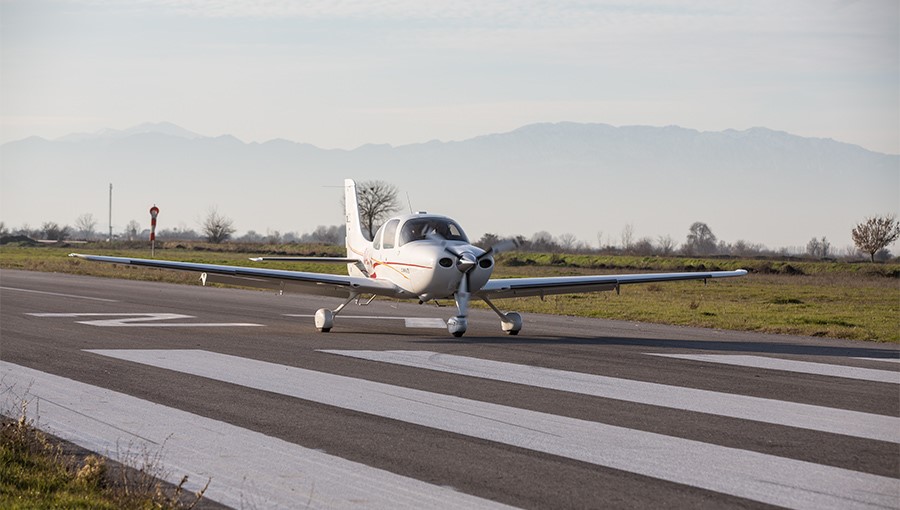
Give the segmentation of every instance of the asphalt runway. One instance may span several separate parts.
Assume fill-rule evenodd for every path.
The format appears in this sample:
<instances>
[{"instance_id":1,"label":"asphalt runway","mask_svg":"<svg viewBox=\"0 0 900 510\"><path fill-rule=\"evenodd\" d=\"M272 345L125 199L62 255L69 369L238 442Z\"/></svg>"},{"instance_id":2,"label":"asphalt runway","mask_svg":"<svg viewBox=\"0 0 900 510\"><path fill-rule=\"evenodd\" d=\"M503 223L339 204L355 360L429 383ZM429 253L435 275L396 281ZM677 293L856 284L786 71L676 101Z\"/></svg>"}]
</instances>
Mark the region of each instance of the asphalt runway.
<instances>
[{"instance_id":1,"label":"asphalt runway","mask_svg":"<svg viewBox=\"0 0 900 510\"><path fill-rule=\"evenodd\" d=\"M175 484L187 473L191 489L211 481L206 498L234 508L600 508L754 508L772 506L799 508L900 508L900 345L772 335L528 314L519 337L504 335L494 312L474 309L466 336L454 339L437 319L448 319L456 309L379 300L366 307L348 306L327 335L314 331L312 316L319 307L336 307L340 301L327 298L6 270L0 272L0 359L3 413L12 415L23 398L40 426L65 439L125 462L155 454ZM514 310L515 299L501 302Z\"/></svg>"}]
</instances>

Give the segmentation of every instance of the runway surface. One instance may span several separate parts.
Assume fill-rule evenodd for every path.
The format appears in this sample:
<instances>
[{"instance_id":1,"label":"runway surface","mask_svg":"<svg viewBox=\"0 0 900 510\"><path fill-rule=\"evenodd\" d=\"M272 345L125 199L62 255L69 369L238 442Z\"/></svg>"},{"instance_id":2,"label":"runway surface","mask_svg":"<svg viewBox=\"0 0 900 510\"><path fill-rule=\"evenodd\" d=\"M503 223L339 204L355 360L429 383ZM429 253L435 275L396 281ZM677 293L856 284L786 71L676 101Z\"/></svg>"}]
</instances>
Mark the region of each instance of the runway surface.
<instances>
[{"instance_id":1,"label":"runway surface","mask_svg":"<svg viewBox=\"0 0 900 510\"><path fill-rule=\"evenodd\" d=\"M635 508L658 507L689 508L900 508L900 345L769 335L528 314L520 336L505 336L493 311L474 310L465 337L454 339L441 324L455 309L384 301L347 309L329 334L315 332L311 316L320 306L335 307L337 299L5 270L0 273L0 365L4 414L14 415L22 398L42 428L84 447L129 463L149 454L158 456L169 480L177 483L186 473L194 490L210 480L207 498L233 508Z\"/></svg>"}]
</instances>

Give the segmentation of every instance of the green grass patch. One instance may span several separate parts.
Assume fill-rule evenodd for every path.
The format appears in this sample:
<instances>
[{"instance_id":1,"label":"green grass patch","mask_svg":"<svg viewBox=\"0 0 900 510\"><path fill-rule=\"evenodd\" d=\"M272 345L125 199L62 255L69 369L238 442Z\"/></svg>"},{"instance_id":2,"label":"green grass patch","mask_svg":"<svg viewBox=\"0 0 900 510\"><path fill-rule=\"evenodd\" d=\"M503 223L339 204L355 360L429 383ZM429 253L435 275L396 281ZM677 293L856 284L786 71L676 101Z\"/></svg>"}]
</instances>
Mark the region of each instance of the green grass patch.
<instances>
[{"instance_id":1,"label":"green grass patch","mask_svg":"<svg viewBox=\"0 0 900 510\"><path fill-rule=\"evenodd\" d=\"M501 309L537 313L545 313L763 332L894 342L900 342L900 264L850 263L719 258L649 257L549 254L513 252L499 256L494 278L691 271L747 269L752 273L744 277L717 280L661 283L622 286L621 295L611 292L497 300ZM198 275L191 273L97 263L66 257L71 251L149 259L149 250L131 245L108 246L102 242L93 245L24 247L0 246L0 267L193 284L199 284ZM257 255L344 255L341 247L294 245L260 245L169 243L157 248L157 258L206 263L255 266L346 275L345 265L284 262L252 263L247 258Z\"/></svg>"}]
</instances>

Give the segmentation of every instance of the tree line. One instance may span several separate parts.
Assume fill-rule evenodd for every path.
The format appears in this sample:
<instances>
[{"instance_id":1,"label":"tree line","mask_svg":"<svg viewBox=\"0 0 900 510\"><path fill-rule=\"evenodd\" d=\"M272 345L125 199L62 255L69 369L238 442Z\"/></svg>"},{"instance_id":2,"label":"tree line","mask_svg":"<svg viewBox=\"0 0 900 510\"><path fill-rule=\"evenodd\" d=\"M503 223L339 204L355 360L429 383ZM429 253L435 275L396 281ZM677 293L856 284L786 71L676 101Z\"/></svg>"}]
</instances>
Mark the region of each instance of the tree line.
<instances>
[{"instance_id":1,"label":"tree line","mask_svg":"<svg viewBox=\"0 0 900 510\"><path fill-rule=\"evenodd\" d=\"M635 238L633 225L624 226L619 236L620 244L614 245L609 236L604 244L602 231L597 233L598 244L596 249L569 232L556 236L544 231L536 232L530 238L520 235L508 237L487 233L473 243L485 249L504 241L513 240L520 250L546 252L627 254L642 256L666 256L670 255L699 256L725 255L746 257L753 256L778 256L793 255L785 249L773 251L762 245L740 240L730 244L719 240L706 223L698 221L690 226L684 242L680 244L670 236ZM251 229L242 236L234 238L236 230L232 220L219 212L216 207L211 207L201 224L199 232L188 228L160 230L155 236L160 240L204 240L215 244L231 240L250 243L312 243L336 245L344 244L345 226L319 226L311 233L299 234L295 232L281 233L277 231L261 234ZM360 217L364 232L370 239L379 226L402 208L398 190L394 185L380 181L362 181L357 186ZM893 257L887 247L900 238L900 223L894 215L868 217L850 232L858 253L844 253L846 257L855 258L861 253L868 255L872 261L889 259ZM90 213L77 217L74 227L62 226L54 222L46 222L38 229L30 229L27 225L13 232L0 221L0 236L26 236L33 239L64 240L75 238L87 240L97 240L109 237L97 232L97 221ZM816 259L837 258L830 243L825 237L819 238L814 237L806 245L806 256ZM141 230L136 220L131 220L120 237L129 240L146 239L150 230Z\"/></svg>"}]
</instances>

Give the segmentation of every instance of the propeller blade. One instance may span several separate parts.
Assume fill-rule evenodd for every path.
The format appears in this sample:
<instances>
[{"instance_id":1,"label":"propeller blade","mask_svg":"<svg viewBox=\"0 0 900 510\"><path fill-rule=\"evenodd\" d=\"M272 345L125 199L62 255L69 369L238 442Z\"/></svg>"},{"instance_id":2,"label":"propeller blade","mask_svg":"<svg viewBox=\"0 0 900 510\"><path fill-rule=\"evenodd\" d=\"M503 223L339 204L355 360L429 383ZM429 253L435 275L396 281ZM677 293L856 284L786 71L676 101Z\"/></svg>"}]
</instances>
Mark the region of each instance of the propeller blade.
<instances>
[{"instance_id":1,"label":"propeller blade","mask_svg":"<svg viewBox=\"0 0 900 510\"><path fill-rule=\"evenodd\" d=\"M478 257L479 262L483 258L494 254L498 254L518 248L518 244L515 240L511 239L507 239L499 242L495 244L488 248L488 250Z\"/></svg>"}]
</instances>

